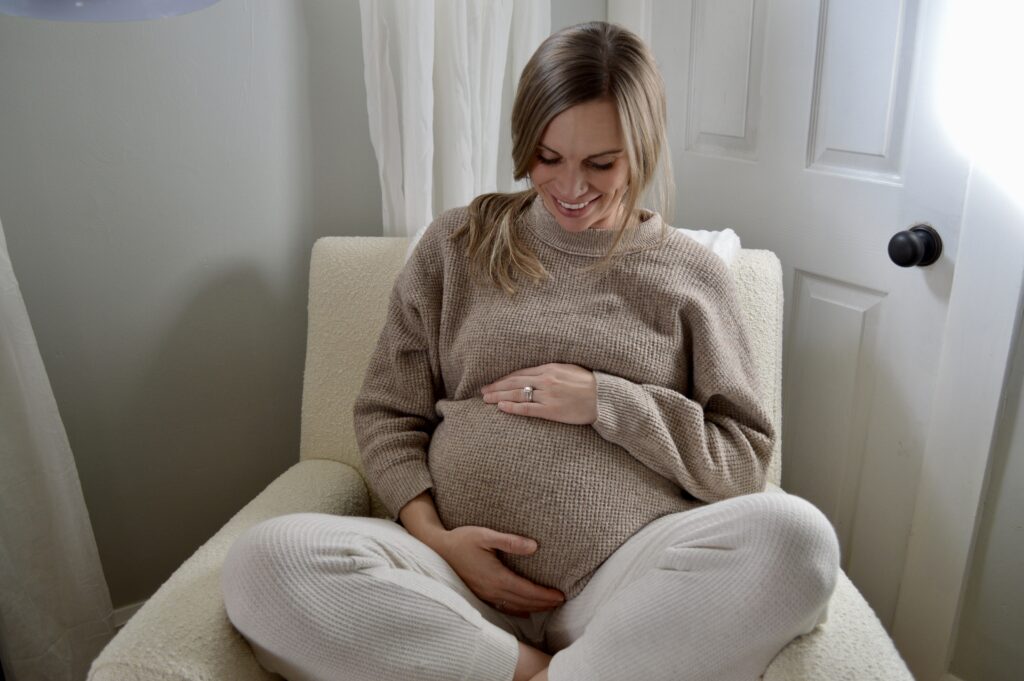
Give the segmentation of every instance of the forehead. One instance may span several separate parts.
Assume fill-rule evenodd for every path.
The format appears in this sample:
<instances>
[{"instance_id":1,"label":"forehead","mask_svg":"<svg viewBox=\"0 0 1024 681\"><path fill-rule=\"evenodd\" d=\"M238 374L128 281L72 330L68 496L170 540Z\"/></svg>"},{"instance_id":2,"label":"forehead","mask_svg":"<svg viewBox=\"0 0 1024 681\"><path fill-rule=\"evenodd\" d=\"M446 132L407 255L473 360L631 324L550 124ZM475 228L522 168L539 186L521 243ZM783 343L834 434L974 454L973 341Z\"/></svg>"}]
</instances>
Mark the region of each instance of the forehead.
<instances>
[{"instance_id":1,"label":"forehead","mask_svg":"<svg viewBox=\"0 0 1024 681\"><path fill-rule=\"evenodd\" d=\"M606 99L578 104L561 112L550 121L541 138L541 144L564 156L584 158L591 155L614 149L622 149L624 144L622 131L617 110L613 102Z\"/></svg>"}]
</instances>

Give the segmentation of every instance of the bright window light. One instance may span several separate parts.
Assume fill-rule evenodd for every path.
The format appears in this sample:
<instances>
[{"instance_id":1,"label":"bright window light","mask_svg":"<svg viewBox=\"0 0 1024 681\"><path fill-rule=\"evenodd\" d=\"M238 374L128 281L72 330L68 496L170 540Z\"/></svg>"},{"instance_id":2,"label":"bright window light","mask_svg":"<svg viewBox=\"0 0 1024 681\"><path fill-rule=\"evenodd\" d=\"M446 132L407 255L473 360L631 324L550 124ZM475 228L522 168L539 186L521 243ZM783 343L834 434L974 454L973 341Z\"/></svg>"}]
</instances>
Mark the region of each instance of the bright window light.
<instances>
[{"instance_id":1,"label":"bright window light","mask_svg":"<svg viewBox=\"0 0 1024 681\"><path fill-rule=\"evenodd\" d=\"M1020 32L1024 22L1024 3L1019 0L951 0L943 25L942 46L940 50L938 104L942 122L960 150L1019 203L1024 204L1024 88L1021 84L1024 70L1024 38Z\"/></svg>"}]
</instances>

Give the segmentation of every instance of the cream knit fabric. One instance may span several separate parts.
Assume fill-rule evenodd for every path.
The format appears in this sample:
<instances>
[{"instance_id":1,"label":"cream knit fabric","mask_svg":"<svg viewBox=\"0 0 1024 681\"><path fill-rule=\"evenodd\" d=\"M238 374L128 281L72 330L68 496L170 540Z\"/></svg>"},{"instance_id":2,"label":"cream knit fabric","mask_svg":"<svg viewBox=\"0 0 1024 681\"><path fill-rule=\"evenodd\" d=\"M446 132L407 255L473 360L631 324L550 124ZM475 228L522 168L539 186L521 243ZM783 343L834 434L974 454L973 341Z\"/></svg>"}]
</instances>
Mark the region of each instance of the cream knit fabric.
<instances>
[{"instance_id":1,"label":"cream knit fabric","mask_svg":"<svg viewBox=\"0 0 1024 681\"><path fill-rule=\"evenodd\" d=\"M754 367L730 273L720 258L684 235L666 228L655 213L638 227L626 254L609 272L583 271L604 253L615 235L610 229L567 233L536 199L517 227L552 277L542 283L520 282L520 293L512 299L499 289L471 281L463 246L447 237L468 218L465 207L445 212L429 227L396 281L385 324L354 408L355 429L368 480L395 520L405 503L429 488L445 527L477 525L536 539L540 548L530 556L501 555L506 565L534 582L560 589L570 599L581 591L597 567L629 537L656 518L709 502L763 490L774 435L768 414L758 402ZM483 401L479 388L517 370L553 362L576 364L594 371L598 388L598 421L584 426L508 414Z\"/></svg>"},{"instance_id":2,"label":"cream knit fabric","mask_svg":"<svg viewBox=\"0 0 1024 681\"><path fill-rule=\"evenodd\" d=\"M554 654L548 671L551 681L756 681L780 649L794 637L811 631L823 618L838 575L839 546L828 519L810 503L792 495L767 492L736 497L687 512L663 516L633 535L604 562L578 596L557 608L522 618L505 615L477 598L442 557L394 522L378 518L345 517L321 513L292 513L255 524L233 544L224 562L224 602L230 621L247 640L261 666L294 681L511 681L518 656L517 639ZM841 678L888 678L855 674ZM792 678L836 678L798 675Z\"/></svg>"}]
</instances>

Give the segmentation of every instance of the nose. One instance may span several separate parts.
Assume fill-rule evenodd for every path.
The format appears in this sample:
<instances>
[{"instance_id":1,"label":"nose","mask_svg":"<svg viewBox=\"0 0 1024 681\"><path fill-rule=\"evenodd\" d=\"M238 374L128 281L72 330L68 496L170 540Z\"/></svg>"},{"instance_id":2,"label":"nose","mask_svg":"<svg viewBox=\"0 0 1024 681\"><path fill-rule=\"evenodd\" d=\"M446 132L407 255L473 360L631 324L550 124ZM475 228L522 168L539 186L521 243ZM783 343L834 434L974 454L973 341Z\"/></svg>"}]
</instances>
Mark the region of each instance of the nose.
<instances>
[{"instance_id":1,"label":"nose","mask_svg":"<svg viewBox=\"0 0 1024 681\"><path fill-rule=\"evenodd\" d=\"M556 180L556 189L563 200L571 201L584 196L588 190L588 182L579 168L563 167Z\"/></svg>"}]
</instances>

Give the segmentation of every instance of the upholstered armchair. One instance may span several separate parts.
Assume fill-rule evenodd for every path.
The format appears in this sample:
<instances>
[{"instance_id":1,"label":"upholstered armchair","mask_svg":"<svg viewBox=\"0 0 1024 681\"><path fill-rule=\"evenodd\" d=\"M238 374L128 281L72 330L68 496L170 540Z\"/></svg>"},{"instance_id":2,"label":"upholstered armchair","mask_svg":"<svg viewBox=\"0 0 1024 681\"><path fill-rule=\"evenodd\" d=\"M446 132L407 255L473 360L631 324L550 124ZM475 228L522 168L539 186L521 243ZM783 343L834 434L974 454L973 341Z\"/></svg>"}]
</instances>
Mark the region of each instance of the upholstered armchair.
<instances>
[{"instance_id":1,"label":"upholstered armchair","mask_svg":"<svg viewBox=\"0 0 1024 681\"><path fill-rule=\"evenodd\" d=\"M289 513L309 512L386 517L386 512L364 483L352 422L352 406L383 322L392 282L403 264L408 241L401 238L333 237L320 239L314 246L310 272L308 331L298 460L241 510L187 560L130 619L95 660L88 676L89 681L251 681L281 678L260 668L247 644L227 619L220 589L221 564L230 545L247 528L267 518ZM829 607L827 620L812 632L791 642L773 661L764 676L765 681L833 681L858 680L913 681L910 674L876 616L846 575L842 573ZM779 261L771 251L741 249L732 267L760 366L764 396L781 434L782 275ZM769 474L769 490L781 494L781 437Z\"/></svg>"}]
</instances>

